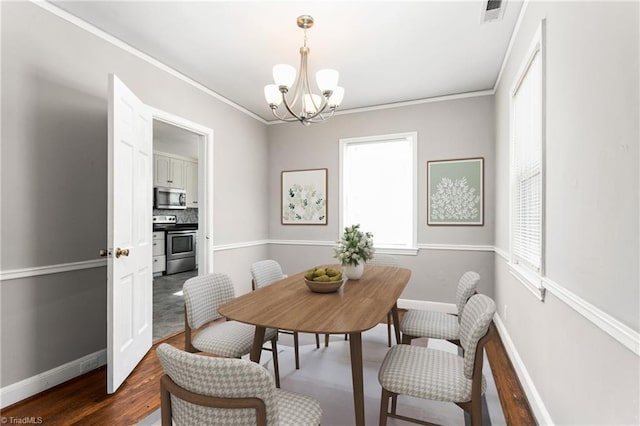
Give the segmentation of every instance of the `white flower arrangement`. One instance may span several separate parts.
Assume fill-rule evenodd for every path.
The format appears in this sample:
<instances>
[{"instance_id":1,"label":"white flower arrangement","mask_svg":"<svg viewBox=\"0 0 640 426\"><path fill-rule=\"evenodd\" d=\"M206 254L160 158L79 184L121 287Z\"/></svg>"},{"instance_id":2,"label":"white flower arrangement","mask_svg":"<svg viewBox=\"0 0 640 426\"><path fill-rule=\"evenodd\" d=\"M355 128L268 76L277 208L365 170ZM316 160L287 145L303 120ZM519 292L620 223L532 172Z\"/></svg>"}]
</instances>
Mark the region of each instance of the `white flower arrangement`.
<instances>
[{"instance_id":1,"label":"white flower arrangement","mask_svg":"<svg viewBox=\"0 0 640 426\"><path fill-rule=\"evenodd\" d=\"M355 266L361 263L364 263L374 257L373 236L371 232L363 232L359 229L361 225L357 224L350 227L345 227L344 233L342 238L334 248L334 257L340 260L342 265L351 265Z\"/></svg>"}]
</instances>

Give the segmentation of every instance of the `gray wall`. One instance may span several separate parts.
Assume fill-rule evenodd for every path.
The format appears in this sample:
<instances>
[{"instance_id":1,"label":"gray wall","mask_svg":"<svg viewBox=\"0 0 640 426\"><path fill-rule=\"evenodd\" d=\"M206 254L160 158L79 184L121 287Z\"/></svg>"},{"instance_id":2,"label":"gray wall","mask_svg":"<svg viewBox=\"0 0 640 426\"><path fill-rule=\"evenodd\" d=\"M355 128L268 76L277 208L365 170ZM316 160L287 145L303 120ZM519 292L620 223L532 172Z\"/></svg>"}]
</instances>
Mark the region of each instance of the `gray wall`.
<instances>
[{"instance_id":1,"label":"gray wall","mask_svg":"<svg viewBox=\"0 0 640 426\"><path fill-rule=\"evenodd\" d=\"M3 271L84 261L96 259L98 250L106 246L107 172L107 76L114 72L147 104L211 128L214 132L214 245L267 239L268 235L266 184L267 172L267 134L265 125L121 49L30 3L2 2L2 170L1 267ZM0 289L2 301L1 386L9 385L106 347L106 268L88 270L2 281ZM240 288L246 287L246 273L251 263L265 256L264 251L236 249L214 260L216 270L228 271Z\"/></svg>"},{"instance_id":2,"label":"gray wall","mask_svg":"<svg viewBox=\"0 0 640 426\"><path fill-rule=\"evenodd\" d=\"M530 2L496 94L496 247L509 252L509 192L508 181L509 159L509 96L515 77L541 19L547 17L547 92L546 275L554 282L635 330L639 330L639 281L638 176L639 162L638 141L639 11L637 2ZM561 301L555 291L547 291L546 301L541 303L510 275L505 259L496 256L496 299L502 319L553 421L558 424L639 424L639 357Z\"/></svg>"},{"instance_id":3,"label":"gray wall","mask_svg":"<svg viewBox=\"0 0 640 426\"><path fill-rule=\"evenodd\" d=\"M418 244L476 245L493 245L494 231L494 137L494 121L493 96L477 96L467 98L336 116L327 122L306 127L296 123L269 125L269 193L275 195L270 198L269 230L270 238L276 240L307 240L319 242L333 242L339 238L339 139L418 131ZM466 157L485 157L485 226L430 227L426 225L426 161ZM489 252L421 249L417 256L398 256L401 264L413 270L412 279L401 297L405 298L453 303L455 299L455 288L460 275L469 269L476 269L482 276L481 290L493 295L493 255ZM281 225L280 199L281 170L328 168L328 224L324 226ZM334 262L330 245L319 246L271 244L268 252L288 270L302 270L324 262Z\"/></svg>"}]
</instances>

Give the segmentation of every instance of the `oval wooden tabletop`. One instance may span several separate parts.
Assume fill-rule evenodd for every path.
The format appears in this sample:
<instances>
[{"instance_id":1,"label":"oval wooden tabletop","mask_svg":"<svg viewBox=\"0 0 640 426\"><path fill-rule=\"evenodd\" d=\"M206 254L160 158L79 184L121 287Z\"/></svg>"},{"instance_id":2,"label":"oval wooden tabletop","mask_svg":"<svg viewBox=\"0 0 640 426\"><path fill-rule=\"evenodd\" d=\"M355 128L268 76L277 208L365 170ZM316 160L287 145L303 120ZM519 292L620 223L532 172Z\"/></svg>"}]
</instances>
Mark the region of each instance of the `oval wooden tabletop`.
<instances>
[{"instance_id":1,"label":"oval wooden tabletop","mask_svg":"<svg viewBox=\"0 0 640 426\"><path fill-rule=\"evenodd\" d=\"M260 326L302 332L338 334L365 331L375 326L394 305L410 279L411 271L405 268L377 266L365 266L364 273L360 280L347 280L337 293L314 293L305 285L302 272L241 296L219 307L219 313L229 319ZM330 265L338 268L340 265Z\"/></svg>"}]
</instances>

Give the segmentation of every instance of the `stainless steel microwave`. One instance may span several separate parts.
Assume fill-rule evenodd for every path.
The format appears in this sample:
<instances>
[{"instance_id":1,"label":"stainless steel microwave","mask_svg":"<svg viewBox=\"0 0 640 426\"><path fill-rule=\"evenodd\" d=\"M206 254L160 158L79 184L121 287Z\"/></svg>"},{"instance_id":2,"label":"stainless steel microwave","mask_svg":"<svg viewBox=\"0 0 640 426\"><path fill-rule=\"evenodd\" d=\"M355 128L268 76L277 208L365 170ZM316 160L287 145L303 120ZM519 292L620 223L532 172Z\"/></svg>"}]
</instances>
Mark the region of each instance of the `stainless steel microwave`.
<instances>
[{"instance_id":1,"label":"stainless steel microwave","mask_svg":"<svg viewBox=\"0 0 640 426\"><path fill-rule=\"evenodd\" d=\"M154 187L154 207L157 209L186 209L186 191L182 189L178 189L162 187Z\"/></svg>"}]
</instances>

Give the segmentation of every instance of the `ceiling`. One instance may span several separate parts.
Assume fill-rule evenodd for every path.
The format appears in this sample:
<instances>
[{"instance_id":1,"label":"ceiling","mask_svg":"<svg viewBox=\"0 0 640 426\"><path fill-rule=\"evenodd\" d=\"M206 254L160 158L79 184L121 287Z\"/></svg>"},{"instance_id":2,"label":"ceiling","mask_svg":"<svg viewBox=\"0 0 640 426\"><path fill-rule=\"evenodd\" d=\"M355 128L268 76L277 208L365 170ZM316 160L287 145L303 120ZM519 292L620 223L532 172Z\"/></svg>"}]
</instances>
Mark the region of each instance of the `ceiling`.
<instances>
[{"instance_id":1,"label":"ceiling","mask_svg":"<svg viewBox=\"0 0 640 426\"><path fill-rule=\"evenodd\" d=\"M340 72L340 85L345 88L345 97L340 110L344 110L493 89L522 4L520 0L503 1L503 19L486 22L482 19L486 1L224 1L174 2L160 1L51 1L59 7L149 55L268 121L274 119L263 95L263 86L272 83L272 66L281 62L298 67L300 47L303 43L303 31L296 26L296 18L303 14L313 15L315 26L308 31L309 65L312 73L321 68L334 68Z\"/></svg>"}]
</instances>

